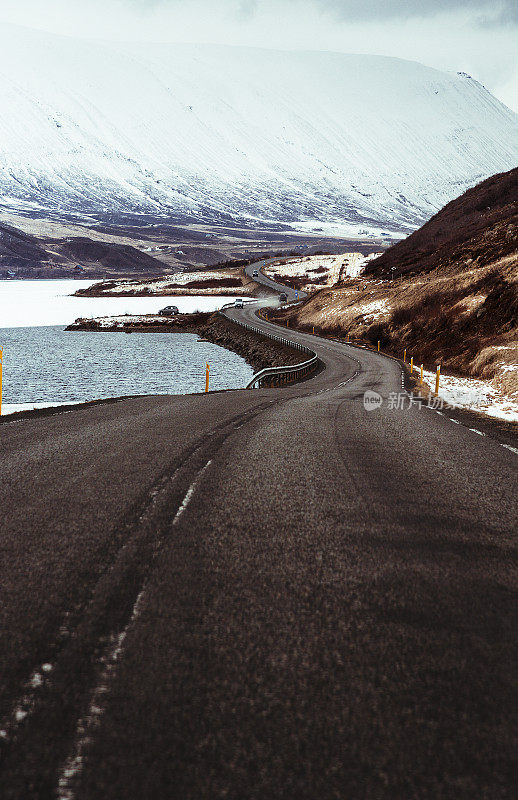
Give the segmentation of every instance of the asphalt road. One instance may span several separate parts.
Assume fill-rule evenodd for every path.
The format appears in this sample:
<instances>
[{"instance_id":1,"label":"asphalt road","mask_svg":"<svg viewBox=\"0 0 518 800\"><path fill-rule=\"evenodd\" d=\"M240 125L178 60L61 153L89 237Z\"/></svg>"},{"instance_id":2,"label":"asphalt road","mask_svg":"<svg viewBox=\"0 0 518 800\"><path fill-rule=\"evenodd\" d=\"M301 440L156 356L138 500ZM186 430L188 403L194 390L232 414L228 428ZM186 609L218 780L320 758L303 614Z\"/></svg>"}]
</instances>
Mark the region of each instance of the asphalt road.
<instances>
[{"instance_id":1,"label":"asphalt road","mask_svg":"<svg viewBox=\"0 0 518 800\"><path fill-rule=\"evenodd\" d=\"M307 296L305 292L301 290L296 290L282 284L266 276L262 271L262 267L267 264L271 264L277 262L279 258L272 258L249 265L245 267L245 273L251 278L256 270L259 274L254 280L272 291L272 298L276 298L276 293L285 292L289 303L296 302L303 299Z\"/></svg>"},{"instance_id":2,"label":"asphalt road","mask_svg":"<svg viewBox=\"0 0 518 800\"><path fill-rule=\"evenodd\" d=\"M378 354L290 331L317 352L327 368L314 378L289 388L133 399L0 424L2 479L0 485L2 601L0 607L0 701L1 797L6 799L127 800L151 799L313 800L515 798L516 556L518 452L431 409L409 404L399 363ZM363 405L365 390L379 392L383 404L368 412ZM400 394L405 408L390 408L390 399ZM251 307L228 312L251 320Z\"/></svg>"}]
</instances>

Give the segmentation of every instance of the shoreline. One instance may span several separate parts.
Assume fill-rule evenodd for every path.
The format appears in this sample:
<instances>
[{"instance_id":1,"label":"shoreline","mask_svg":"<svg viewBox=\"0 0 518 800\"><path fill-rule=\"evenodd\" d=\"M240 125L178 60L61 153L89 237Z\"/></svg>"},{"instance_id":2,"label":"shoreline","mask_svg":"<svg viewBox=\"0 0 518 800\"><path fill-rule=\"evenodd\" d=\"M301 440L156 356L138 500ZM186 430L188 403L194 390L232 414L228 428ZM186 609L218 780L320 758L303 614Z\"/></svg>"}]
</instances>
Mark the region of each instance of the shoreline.
<instances>
[{"instance_id":1,"label":"shoreline","mask_svg":"<svg viewBox=\"0 0 518 800\"><path fill-rule=\"evenodd\" d=\"M64 329L69 332L115 333L193 333L198 335L201 339L224 348L242 357L256 372L267 367L283 366L300 362L300 351L235 325L217 312L196 312L192 314L180 314L173 317L159 317L150 314L146 323L146 317L127 316L94 319L80 318Z\"/></svg>"},{"instance_id":2,"label":"shoreline","mask_svg":"<svg viewBox=\"0 0 518 800\"><path fill-rule=\"evenodd\" d=\"M65 328L66 332L122 333L143 332L162 332L197 333L202 326L206 324L211 316L216 312L195 312L170 316L161 316L156 314L142 315L124 315L109 317L87 318L79 318Z\"/></svg>"}]
</instances>

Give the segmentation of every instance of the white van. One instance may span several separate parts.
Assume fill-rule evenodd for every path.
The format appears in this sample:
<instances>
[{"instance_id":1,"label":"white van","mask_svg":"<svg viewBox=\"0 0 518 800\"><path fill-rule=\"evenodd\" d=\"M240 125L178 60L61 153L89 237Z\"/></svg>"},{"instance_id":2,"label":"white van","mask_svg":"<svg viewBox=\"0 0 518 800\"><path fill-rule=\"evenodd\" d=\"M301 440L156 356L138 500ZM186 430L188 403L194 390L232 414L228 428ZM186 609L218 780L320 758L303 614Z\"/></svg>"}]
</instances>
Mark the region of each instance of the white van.
<instances>
[{"instance_id":1,"label":"white van","mask_svg":"<svg viewBox=\"0 0 518 800\"><path fill-rule=\"evenodd\" d=\"M236 298L234 304L235 307L238 308L242 308L244 307L244 303L242 298Z\"/></svg>"}]
</instances>

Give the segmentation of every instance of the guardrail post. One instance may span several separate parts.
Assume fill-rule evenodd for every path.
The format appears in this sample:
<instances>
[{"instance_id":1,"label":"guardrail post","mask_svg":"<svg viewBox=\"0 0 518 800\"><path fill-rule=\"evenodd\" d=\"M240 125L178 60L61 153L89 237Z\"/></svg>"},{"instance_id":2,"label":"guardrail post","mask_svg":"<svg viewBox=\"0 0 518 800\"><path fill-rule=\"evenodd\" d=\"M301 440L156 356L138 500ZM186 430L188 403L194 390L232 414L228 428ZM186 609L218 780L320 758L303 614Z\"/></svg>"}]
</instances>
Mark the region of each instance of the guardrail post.
<instances>
[{"instance_id":1,"label":"guardrail post","mask_svg":"<svg viewBox=\"0 0 518 800\"><path fill-rule=\"evenodd\" d=\"M436 373L435 390L435 395L437 396L439 392L440 372L441 367L438 364Z\"/></svg>"}]
</instances>

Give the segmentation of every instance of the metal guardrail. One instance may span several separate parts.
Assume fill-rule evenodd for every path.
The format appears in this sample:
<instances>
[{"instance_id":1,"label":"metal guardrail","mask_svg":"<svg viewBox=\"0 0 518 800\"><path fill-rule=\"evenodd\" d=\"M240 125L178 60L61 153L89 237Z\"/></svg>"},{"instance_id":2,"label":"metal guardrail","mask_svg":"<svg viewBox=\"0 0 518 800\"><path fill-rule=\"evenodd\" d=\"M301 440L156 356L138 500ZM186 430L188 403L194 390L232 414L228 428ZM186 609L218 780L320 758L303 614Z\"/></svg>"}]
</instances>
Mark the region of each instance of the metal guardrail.
<instances>
[{"instance_id":1,"label":"metal guardrail","mask_svg":"<svg viewBox=\"0 0 518 800\"><path fill-rule=\"evenodd\" d=\"M315 353L312 358L304 362L294 365L266 368L255 374L249 383L245 388L261 388L265 386L270 387L285 385L296 381L308 375L315 370L318 365L318 358Z\"/></svg>"},{"instance_id":2,"label":"metal guardrail","mask_svg":"<svg viewBox=\"0 0 518 800\"><path fill-rule=\"evenodd\" d=\"M266 368L255 374L246 388L257 388L279 386L294 382L308 375L317 368L319 361L317 354L312 350L304 345L286 338L266 331L236 319L231 320L235 323L252 332L278 342L285 346L293 348L310 355L310 359L296 364ZM219 313L223 313L223 309L233 307L233 302L223 306Z\"/></svg>"}]
</instances>

